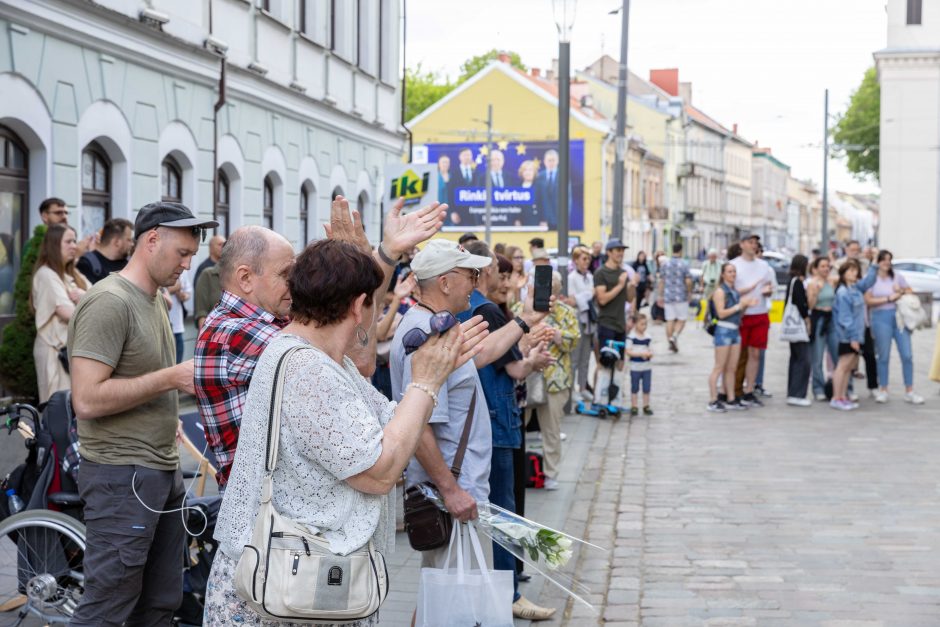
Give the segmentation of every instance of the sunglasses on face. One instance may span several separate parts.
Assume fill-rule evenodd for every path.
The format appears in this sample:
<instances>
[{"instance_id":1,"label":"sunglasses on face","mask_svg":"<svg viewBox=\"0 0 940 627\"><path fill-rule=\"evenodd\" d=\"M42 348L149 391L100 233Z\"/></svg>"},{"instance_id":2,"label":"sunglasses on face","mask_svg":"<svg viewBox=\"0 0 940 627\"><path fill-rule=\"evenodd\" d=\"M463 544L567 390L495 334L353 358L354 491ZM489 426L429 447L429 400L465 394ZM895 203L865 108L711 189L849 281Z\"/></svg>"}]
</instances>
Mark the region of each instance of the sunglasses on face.
<instances>
[{"instance_id":1,"label":"sunglasses on face","mask_svg":"<svg viewBox=\"0 0 940 627\"><path fill-rule=\"evenodd\" d=\"M422 329L416 328L412 329L405 334L402 341L405 351L405 355L409 355L416 351L429 339L432 334L444 334L458 323L457 319L450 312L444 311L436 313L431 317L430 324L431 334L425 333Z\"/></svg>"},{"instance_id":2,"label":"sunglasses on face","mask_svg":"<svg viewBox=\"0 0 940 627\"><path fill-rule=\"evenodd\" d=\"M472 283L472 284L476 285L481 275L481 269L469 269L471 274L468 275L456 269L454 269L446 274L458 274L467 277Z\"/></svg>"}]
</instances>

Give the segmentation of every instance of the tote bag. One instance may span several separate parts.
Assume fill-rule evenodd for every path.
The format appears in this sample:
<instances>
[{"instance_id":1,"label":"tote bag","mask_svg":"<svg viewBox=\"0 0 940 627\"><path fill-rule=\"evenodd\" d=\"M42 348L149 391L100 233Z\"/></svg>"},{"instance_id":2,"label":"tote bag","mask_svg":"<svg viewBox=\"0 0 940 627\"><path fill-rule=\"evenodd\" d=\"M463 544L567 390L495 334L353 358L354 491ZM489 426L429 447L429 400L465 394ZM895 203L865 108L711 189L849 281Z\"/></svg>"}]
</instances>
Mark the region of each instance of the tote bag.
<instances>
[{"instance_id":1,"label":"tote bag","mask_svg":"<svg viewBox=\"0 0 940 627\"><path fill-rule=\"evenodd\" d=\"M781 327L780 340L787 342L808 342L809 338L808 333L804 319L800 315L799 309L792 303L793 290L794 282L800 279L794 277L791 281L790 287L788 291L788 298L784 309Z\"/></svg>"},{"instance_id":2,"label":"tote bag","mask_svg":"<svg viewBox=\"0 0 940 627\"><path fill-rule=\"evenodd\" d=\"M513 572L506 570L488 570L478 536L473 523L454 524L444 569L422 568L419 585L416 621L416 627L439 627L443 625L459 625L487 627L512 627ZM480 569L471 569L470 547ZM451 567L456 560L456 568Z\"/></svg>"}]
</instances>

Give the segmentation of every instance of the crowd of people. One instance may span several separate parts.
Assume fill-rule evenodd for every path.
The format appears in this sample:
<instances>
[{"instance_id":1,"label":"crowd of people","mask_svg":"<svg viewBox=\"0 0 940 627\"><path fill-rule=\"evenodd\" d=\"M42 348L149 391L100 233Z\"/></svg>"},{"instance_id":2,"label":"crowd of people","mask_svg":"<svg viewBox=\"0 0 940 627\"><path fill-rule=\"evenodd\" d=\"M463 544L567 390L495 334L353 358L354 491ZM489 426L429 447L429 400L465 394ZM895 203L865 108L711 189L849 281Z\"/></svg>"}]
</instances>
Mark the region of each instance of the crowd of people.
<instances>
[{"instance_id":1,"label":"crowd of people","mask_svg":"<svg viewBox=\"0 0 940 627\"><path fill-rule=\"evenodd\" d=\"M235 590L236 569L262 498L269 420L280 413L280 437L270 499L278 512L326 539L333 553L344 556L372 542L380 552L394 546L396 485L404 473L404 488L431 482L455 521L472 521L485 500L524 516L527 473L526 432L537 424L543 447L545 490L559 489L563 447L562 418L577 404L620 407L632 416L652 416L653 327L662 322L669 351L676 354L700 294L706 301L705 325L713 336L715 359L709 378L709 412L759 408L770 395L763 386L772 299L779 285L754 232L729 248L723 261L717 250L707 251L700 276L694 276L681 246L626 260L627 245L616 239L573 248L569 267L558 267L541 238L531 239L527 255L519 246L487 245L468 232L458 243L436 236L446 218L446 205L433 204L403 216L399 203L386 216L382 241L370 244L356 212L341 195L333 203L325 237L296 254L287 238L262 226L246 226L209 239L209 256L188 281L190 265L206 235L218 226L177 203L157 202L141 208L134 223L113 218L92 238L79 239L63 201L51 198L39 208L47 228L33 273L31 301L38 330L34 347L40 402L58 390L71 389L82 459L78 480L86 522L85 591L72 625L167 624L183 592L179 556L185 538L179 512L184 496L177 441L179 393L194 394L214 459L222 502L215 533L219 546L207 588L205 624L224 625L236 614L247 624L266 624ZM917 326L919 300L892 264L892 254L848 242L844 257L794 255L784 301L804 333L790 343L787 404L806 407L815 399L845 412L857 408L858 359L864 356L868 387L875 402L887 403L891 342L900 352L906 402L925 402L914 390L910 332ZM519 586L530 578L514 555L494 545L494 568L513 571L513 615L528 620L547 620L557 611L526 599ZM552 266L552 298L548 312L533 308L535 267ZM184 320L191 315L197 327L194 359L183 361ZM447 558L447 545L422 552L422 566L442 568ZM276 413L271 406L280 380L284 391ZM378 624L374 615L357 624Z\"/></svg>"},{"instance_id":2,"label":"crowd of people","mask_svg":"<svg viewBox=\"0 0 940 627\"><path fill-rule=\"evenodd\" d=\"M809 408L815 401L826 402L835 410L850 411L859 408L859 396L854 390L856 378L866 380L871 399L879 403L888 403L889 365L892 341L897 345L902 365L905 402L921 405L925 399L914 391L911 334L925 319L920 301L902 275L892 269L892 253L850 241L844 247L844 256L824 255L815 250L813 259L798 253L791 258L785 295L784 326L790 325L788 375L786 404ZM728 250L728 260L721 266L719 288L711 295L708 322L714 337L715 363L709 378L711 400L706 409L716 412L764 406L762 399L770 395L761 386L770 326L769 309L778 284L773 269L761 257L760 235L752 232ZM859 357L864 357L866 374L859 373Z\"/></svg>"}]
</instances>

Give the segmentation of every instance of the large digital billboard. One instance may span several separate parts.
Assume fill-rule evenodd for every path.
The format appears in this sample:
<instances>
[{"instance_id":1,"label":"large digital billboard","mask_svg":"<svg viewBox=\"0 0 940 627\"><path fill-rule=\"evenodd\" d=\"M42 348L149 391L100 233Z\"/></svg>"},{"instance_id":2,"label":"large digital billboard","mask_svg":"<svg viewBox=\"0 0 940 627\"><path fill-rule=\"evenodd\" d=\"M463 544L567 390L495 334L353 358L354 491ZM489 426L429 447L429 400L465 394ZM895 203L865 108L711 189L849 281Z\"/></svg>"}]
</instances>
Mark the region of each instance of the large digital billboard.
<instances>
[{"instance_id":1,"label":"large digital billboard","mask_svg":"<svg viewBox=\"0 0 940 627\"><path fill-rule=\"evenodd\" d=\"M491 225L494 231L555 231L558 224L558 202L560 193L558 175L558 142L507 141L503 140L488 149L486 143L477 142L457 143L432 143L426 145L428 163L435 165L437 170L438 200L450 206L443 230L456 231L481 230L485 225L486 188L488 176L492 183ZM570 141L570 155L568 195L569 199L569 229L584 230L584 144L583 140Z\"/></svg>"}]
</instances>

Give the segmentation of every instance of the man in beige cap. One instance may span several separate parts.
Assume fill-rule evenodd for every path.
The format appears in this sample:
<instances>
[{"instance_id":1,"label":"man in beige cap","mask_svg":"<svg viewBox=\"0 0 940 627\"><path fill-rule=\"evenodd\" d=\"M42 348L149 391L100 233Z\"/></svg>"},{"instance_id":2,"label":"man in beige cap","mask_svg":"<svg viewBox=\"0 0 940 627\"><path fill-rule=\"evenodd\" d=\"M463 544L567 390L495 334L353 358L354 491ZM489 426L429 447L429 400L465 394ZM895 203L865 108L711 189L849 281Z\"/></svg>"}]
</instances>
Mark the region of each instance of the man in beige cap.
<instances>
[{"instance_id":1,"label":"man in beige cap","mask_svg":"<svg viewBox=\"0 0 940 627\"><path fill-rule=\"evenodd\" d=\"M488 500L490 467L492 452L492 436L489 412L477 370L501 357L547 314L530 309L483 340L481 353L452 373L438 393L438 401L406 474L407 487L426 481L434 482L452 516L462 522L477 518L477 502ZM403 316L392 342L390 361L393 399L398 399L411 381L411 361L404 340L409 331L418 329L430 335L432 316L446 312L455 315L470 308L470 298L483 269L491 265L491 257L472 255L457 243L441 238L429 242L412 260L411 269L417 279L422 299ZM544 620L554 615L554 608L541 608L520 596L513 604L514 615L531 620ZM472 423L459 477L455 478L450 472L472 403L473 407ZM447 550L446 546L422 553L422 567L442 568Z\"/></svg>"}]
</instances>

